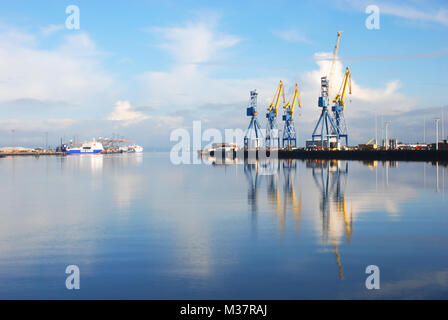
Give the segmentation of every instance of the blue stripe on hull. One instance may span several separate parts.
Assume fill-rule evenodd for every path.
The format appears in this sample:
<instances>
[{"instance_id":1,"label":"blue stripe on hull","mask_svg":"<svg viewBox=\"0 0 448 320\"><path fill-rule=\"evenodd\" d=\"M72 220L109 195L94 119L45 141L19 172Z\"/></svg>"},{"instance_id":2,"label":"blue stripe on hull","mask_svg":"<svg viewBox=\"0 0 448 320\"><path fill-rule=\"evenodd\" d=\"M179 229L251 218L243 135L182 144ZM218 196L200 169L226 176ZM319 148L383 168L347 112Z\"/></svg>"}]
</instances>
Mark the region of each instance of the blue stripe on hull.
<instances>
[{"instance_id":1,"label":"blue stripe on hull","mask_svg":"<svg viewBox=\"0 0 448 320\"><path fill-rule=\"evenodd\" d=\"M85 151L81 152L81 150L66 150L66 154L96 154L101 153L102 150L97 150Z\"/></svg>"}]
</instances>

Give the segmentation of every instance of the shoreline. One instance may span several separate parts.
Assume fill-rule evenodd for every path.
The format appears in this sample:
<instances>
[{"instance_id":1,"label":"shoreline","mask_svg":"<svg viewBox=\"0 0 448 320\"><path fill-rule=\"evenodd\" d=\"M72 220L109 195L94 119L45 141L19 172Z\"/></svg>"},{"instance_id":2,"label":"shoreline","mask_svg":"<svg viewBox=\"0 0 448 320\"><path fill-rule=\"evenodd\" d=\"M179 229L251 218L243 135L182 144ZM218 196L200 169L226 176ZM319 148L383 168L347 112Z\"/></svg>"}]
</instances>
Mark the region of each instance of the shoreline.
<instances>
[{"instance_id":1,"label":"shoreline","mask_svg":"<svg viewBox=\"0 0 448 320\"><path fill-rule=\"evenodd\" d=\"M65 156L68 154L65 152L10 152L0 153L0 158L4 157L15 156L13 157L20 156L33 156L37 157L42 156ZM108 151L106 152L101 152L96 154L120 154L123 152L112 152ZM90 153L85 153L88 154L92 154Z\"/></svg>"},{"instance_id":2,"label":"shoreline","mask_svg":"<svg viewBox=\"0 0 448 320\"><path fill-rule=\"evenodd\" d=\"M395 161L448 161L448 150L367 150L340 150L336 151L308 150L299 150L279 150L278 155L279 159L326 159L349 160L379 160L388 161L386 160Z\"/></svg>"},{"instance_id":3,"label":"shoreline","mask_svg":"<svg viewBox=\"0 0 448 320\"><path fill-rule=\"evenodd\" d=\"M373 161L377 160L382 161L425 161L429 162L434 161L444 161L448 162L448 150L361 150L308 150L304 149L288 150L279 149L277 157L279 159L303 159L326 160L343 160L366 161ZM243 158L270 159L270 152L263 149L257 150L253 149L251 150L244 150L226 152L222 154L222 157L231 158ZM200 151L201 156L215 156L215 152L210 152L209 154L205 151Z\"/></svg>"}]
</instances>

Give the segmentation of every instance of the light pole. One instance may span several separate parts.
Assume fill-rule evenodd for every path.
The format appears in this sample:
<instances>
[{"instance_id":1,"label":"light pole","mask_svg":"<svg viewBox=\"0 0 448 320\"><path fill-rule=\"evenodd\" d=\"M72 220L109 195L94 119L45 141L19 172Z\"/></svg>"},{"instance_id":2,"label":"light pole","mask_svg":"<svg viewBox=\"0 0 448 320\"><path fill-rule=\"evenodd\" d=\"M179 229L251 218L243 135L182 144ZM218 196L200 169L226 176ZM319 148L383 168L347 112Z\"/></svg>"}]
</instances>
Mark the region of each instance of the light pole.
<instances>
[{"instance_id":1,"label":"light pole","mask_svg":"<svg viewBox=\"0 0 448 320\"><path fill-rule=\"evenodd\" d=\"M441 118L435 118L434 121L435 119L436 127L436 150L438 150L438 139L439 141L438 135L439 131L438 126L440 119Z\"/></svg>"},{"instance_id":2,"label":"light pole","mask_svg":"<svg viewBox=\"0 0 448 320\"><path fill-rule=\"evenodd\" d=\"M379 115L375 114L375 143L377 147L378 145L378 116Z\"/></svg>"},{"instance_id":3,"label":"light pole","mask_svg":"<svg viewBox=\"0 0 448 320\"><path fill-rule=\"evenodd\" d=\"M442 111L441 126L441 132L442 142L445 138L445 133L444 131L445 121L444 117L445 119L444 107L442 107Z\"/></svg>"},{"instance_id":4,"label":"light pole","mask_svg":"<svg viewBox=\"0 0 448 320\"><path fill-rule=\"evenodd\" d=\"M389 148L388 133L388 128L390 124L390 121L386 121L384 122L385 124L385 142L386 150L390 149Z\"/></svg>"},{"instance_id":5,"label":"light pole","mask_svg":"<svg viewBox=\"0 0 448 320\"><path fill-rule=\"evenodd\" d=\"M11 130L12 134L12 147L15 148L15 129L13 129Z\"/></svg>"},{"instance_id":6,"label":"light pole","mask_svg":"<svg viewBox=\"0 0 448 320\"><path fill-rule=\"evenodd\" d=\"M424 144L426 144L426 114L424 117Z\"/></svg>"}]
</instances>

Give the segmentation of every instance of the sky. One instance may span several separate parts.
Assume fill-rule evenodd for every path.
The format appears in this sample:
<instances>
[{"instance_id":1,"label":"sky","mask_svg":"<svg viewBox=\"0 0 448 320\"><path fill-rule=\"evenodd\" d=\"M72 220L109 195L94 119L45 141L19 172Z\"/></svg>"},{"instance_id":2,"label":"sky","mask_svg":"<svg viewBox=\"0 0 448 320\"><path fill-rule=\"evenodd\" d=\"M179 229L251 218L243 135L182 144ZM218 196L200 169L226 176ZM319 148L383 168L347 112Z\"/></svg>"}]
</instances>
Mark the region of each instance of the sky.
<instances>
[{"instance_id":1,"label":"sky","mask_svg":"<svg viewBox=\"0 0 448 320\"><path fill-rule=\"evenodd\" d=\"M19 0L0 4L0 145L42 146L47 132L50 145L57 145L61 139L89 140L93 137L122 136L148 148L170 149L170 133L179 128L190 130L194 121L200 120L202 129L247 128L250 119L246 115L250 91L257 88L259 119L265 127L265 110L271 101L280 80L285 83L288 99L296 83L300 86L302 107L294 116L301 146L309 138L320 114L317 102L320 91L320 77L328 73L331 53L335 44L337 31L343 30L335 71L334 86L339 87L346 66L350 67L352 74L352 91L345 112L351 144L364 143L375 136L375 120L378 124L378 139L384 134L384 121L390 121L389 136L405 142L423 142L425 118L427 141L434 140L435 130L434 117L445 118L440 134L448 135L445 73L448 69L448 4L444 1L366 1L358 0L320 1L168 1L133 0L119 2L101 1L26 1ZM376 5L379 10L379 29L366 28L366 7ZM69 16L65 8L75 4L79 9L79 29L68 29L65 22Z\"/></svg>"}]
</instances>

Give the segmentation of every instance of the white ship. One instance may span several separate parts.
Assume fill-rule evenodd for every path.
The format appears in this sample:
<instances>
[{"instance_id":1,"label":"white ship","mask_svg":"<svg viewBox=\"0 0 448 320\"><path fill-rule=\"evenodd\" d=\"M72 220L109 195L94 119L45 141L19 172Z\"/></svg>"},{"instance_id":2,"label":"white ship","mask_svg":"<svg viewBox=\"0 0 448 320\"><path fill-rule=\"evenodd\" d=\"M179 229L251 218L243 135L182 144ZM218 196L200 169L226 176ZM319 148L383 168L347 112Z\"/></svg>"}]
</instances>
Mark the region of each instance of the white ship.
<instances>
[{"instance_id":1,"label":"white ship","mask_svg":"<svg viewBox=\"0 0 448 320\"><path fill-rule=\"evenodd\" d=\"M136 145L130 145L128 148L128 152L142 153L143 151L143 147Z\"/></svg>"},{"instance_id":2,"label":"white ship","mask_svg":"<svg viewBox=\"0 0 448 320\"><path fill-rule=\"evenodd\" d=\"M86 142L81 145L81 147L70 147L63 145L63 149L66 153L67 154L94 154L101 153L103 150L103 145L100 143L94 140L90 142Z\"/></svg>"}]
</instances>

